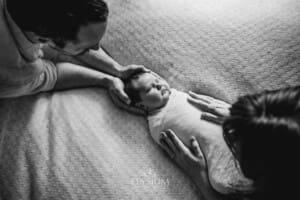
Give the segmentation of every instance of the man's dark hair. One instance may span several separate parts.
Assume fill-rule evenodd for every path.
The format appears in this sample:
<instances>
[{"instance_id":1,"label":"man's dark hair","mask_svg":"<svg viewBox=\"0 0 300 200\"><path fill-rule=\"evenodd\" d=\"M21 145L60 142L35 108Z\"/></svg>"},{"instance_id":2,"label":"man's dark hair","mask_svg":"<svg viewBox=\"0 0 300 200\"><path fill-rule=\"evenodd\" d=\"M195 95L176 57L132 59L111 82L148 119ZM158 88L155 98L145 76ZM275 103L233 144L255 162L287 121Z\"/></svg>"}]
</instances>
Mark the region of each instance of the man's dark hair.
<instances>
[{"instance_id":1,"label":"man's dark hair","mask_svg":"<svg viewBox=\"0 0 300 200\"><path fill-rule=\"evenodd\" d=\"M239 161L245 175L255 180L260 177L251 177L251 173L244 168L245 163L261 161L264 171L261 175L266 177L266 181L261 191L256 199L287 199L282 197L285 197L295 194L299 197L298 191L296 187L297 183L300 179L300 166L299 162L300 154L300 86L277 90L267 91L257 94L240 97L230 110L231 116L224 122L223 127L224 137L232 151L236 152L236 140L240 145L238 149L240 157Z\"/></svg>"},{"instance_id":2,"label":"man's dark hair","mask_svg":"<svg viewBox=\"0 0 300 200\"><path fill-rule=\"evenodd\" d=\"M20 28L24 31L30 31L40 36L52 39L57 46L63 48L67 41L76 41L78 32L80 27L91 23L106 22L108 14L108 5L102 0L7 0L7 6L8 10L13 19Z\"/></svg>"}]
</instances>

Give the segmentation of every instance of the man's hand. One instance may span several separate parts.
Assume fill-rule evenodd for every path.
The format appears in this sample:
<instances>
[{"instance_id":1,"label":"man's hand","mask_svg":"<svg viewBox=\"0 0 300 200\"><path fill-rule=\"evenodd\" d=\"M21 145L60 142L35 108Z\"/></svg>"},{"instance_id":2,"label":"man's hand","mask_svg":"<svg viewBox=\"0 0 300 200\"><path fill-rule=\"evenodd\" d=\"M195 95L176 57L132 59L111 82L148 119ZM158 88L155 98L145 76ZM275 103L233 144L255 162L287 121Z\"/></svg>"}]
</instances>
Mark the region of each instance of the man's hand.
<instances>
[{"instance_id":1,"label":"man's hand","mask_svg":"<svg viewBox=\"0 0 300 200\"><path fill-rule=\"evenodd\" d=\"M151 71L142 65L128 65L126 66L121 66L119 70L119 78L123 79L127 79L128 78L133 74L140 72L147 72Z\"/></svg>"},{"instance_id":2,"label":"man's hand","mask_svg":"<svg viewBox=\"0 0 300 200\"><path fill-rule=\"evenodd\" d=\"M125 93L124 88L124 84L122 80L120 78L114 77L113 80L112 78L108 87L109 94L111 98L115 105L129 112L140 115L144 115L148 114L143 110L136 107L131 106L130 104L130 100L127 94Z\"/></svg>"},{"instance_id":3,"label":"man's hand","mask_svg":"<svg viewBox=\"0 0 300 200\"><path fill-rule=\"evenodd\" d=\"M185 173L187 173L196 183L200 177L200 172L205 171L207 167L205 159L201 151L200 146L195 137L191 137L191 148L186 147L183 143L175 134L172 130L165 130L167 131L161 133L161 137L160 142L162 147L170 157L172 159L183 169Z\"/></svg>"},{"instance_id":4,"label":"man's hand","mask_svg":"<svg viewBox=\"0 0 300 200\"><path fill-rule=\"evenodd\" d=\"M143 116L147 114L147 112L146 111L136 107L130 105L125 103L124 101L120 100L120 98L113 92L109 90L109 94L111 98L114 103L114 104L123 109L131 113L133 113L139 115L143 115Z\"/></svg>"},{"instance_id":5,"label":"man's hand","mask_svg":"<svg viewBox=\"0 0 300 200\"><path fill-rule=\"evenodd\" d=\"M116 96L122 101L127 104L130 104L130 100L127 94L125 93L124 88L125 87L123 82L120 78L114 77L112 77L108 85L108 89L110 94L114 94Z\"/></svg>"},{"instance_id":6,"label":"man's hand","mask_svg":"<svg viewBox=\"0 0 300 200\"><path fill-rule=\"evenodd\" d=\"M227 116L228 118L230 114L230 110L231 105L223 101L204 95L197 94L193 92L190 91L189 94L188 101L195 106L203 111L204 111L201 116L202 119L213 122L218 124L222 124Z\"/></svg>"}]
</instances>

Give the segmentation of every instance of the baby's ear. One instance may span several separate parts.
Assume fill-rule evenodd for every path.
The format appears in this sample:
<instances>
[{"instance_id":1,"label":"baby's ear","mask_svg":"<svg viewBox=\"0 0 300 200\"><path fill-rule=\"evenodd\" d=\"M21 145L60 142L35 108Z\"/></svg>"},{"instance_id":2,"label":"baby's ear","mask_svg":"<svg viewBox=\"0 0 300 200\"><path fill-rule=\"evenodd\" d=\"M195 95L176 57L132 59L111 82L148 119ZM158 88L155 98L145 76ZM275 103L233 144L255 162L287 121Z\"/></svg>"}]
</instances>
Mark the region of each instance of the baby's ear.
<instances>
[{"instance_id":1,"label":"baby's ear","mask_svg":"<svg viewBox=\"0 0 300 200\"><path fill-rule=\"evenodd\" d=\"M133 106L135 106L142 109L146 111L148 110L148 107L144 105L140 102L138 103L137 103Z\"/></svg>"}]
</instances>

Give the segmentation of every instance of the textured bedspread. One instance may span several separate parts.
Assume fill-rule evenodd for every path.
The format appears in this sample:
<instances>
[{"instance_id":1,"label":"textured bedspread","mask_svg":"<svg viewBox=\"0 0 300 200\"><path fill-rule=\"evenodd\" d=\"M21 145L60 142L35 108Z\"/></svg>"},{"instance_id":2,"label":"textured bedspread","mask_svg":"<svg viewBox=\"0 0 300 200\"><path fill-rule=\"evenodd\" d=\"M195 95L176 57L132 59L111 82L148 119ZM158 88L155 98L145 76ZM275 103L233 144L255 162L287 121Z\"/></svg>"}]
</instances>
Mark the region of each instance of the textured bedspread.
<instances>
[{"instance_id":1,"label":"textured bedspread","mask_svg":"<svg viewBox=\"0 0 300 200\"><path fill-rule=\"evenodd\" d=\"M131 115L115 107L108 98L106 91L94 88L44 94L16 99L0 100L0 199L6 200L29 199L81 200L92 199L161 199L165 200L182 199L202 199L186 176L169 160L152 140L148 133L146 119ZM143 64L166 78L172 86L180 90L192 90L214 96L232 102L238 95L300 84L300 2L295 0L144 0L108 0L111 11L108 30L103 42L105 49L118 61L123 64Z\"/></svg>"}]
</instances>

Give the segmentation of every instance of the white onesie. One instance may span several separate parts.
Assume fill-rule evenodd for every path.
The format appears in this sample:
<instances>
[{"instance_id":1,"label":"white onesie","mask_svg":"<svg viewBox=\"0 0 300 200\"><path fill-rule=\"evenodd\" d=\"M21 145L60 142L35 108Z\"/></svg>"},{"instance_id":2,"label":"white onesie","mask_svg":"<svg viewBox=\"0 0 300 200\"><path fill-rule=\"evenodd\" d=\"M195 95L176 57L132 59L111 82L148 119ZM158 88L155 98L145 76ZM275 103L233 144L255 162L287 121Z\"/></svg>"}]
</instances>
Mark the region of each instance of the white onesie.
<instances>
[{"instance_id":1,"label":"white onesie","mask_svg":"<svg viewBox=\"0 0 300 200\"><path fill-rule=\"evenodd\" d=\"M215 190L223 194L227 194L239 192L246 193L252 192L254 188L253 186L253 182L245 177L242 173L238 164L235 160L229 148L224 140L221 126L208 122L204 120L200 120L201 116L201 111L192 105L187 100L188 94L171 88L171 94L168 102L166 106L148 116L148 122L151 135L155 141L159 144L160 133L166 129L170 129L174 131L178 137L182 140L185 145L190 146L190 140L191 136L195 136L199 142L202 152L206 159L207 163L209 179L212 186Z\"/></svg>"}]
</instances>

